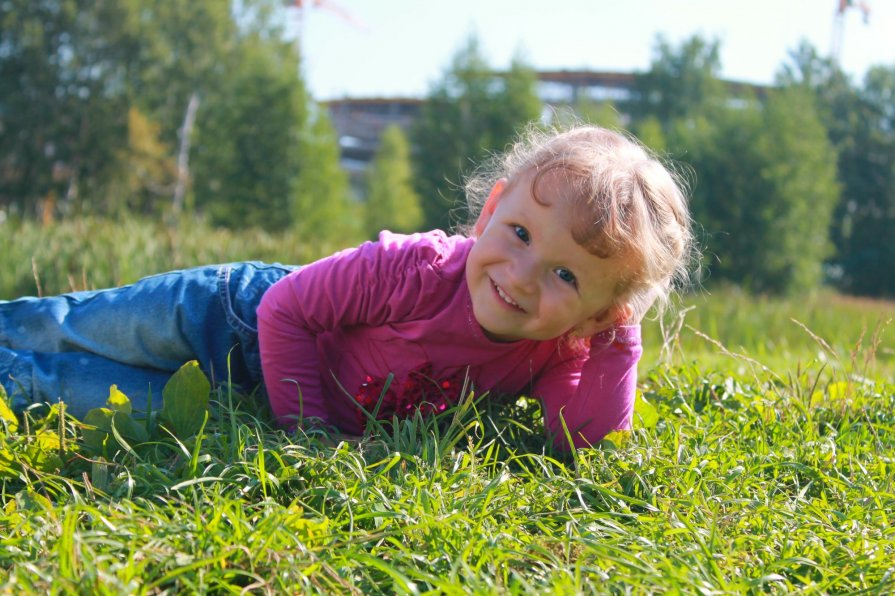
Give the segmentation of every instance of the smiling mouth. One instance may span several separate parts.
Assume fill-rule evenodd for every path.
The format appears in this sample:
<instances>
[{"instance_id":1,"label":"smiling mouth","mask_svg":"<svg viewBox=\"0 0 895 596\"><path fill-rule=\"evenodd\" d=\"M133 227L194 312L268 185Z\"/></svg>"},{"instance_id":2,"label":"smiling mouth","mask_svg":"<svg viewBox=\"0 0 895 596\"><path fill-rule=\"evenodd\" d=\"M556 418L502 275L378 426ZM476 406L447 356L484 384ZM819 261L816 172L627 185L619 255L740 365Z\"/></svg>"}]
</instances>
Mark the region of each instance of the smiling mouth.
<instances>
[{"instance_id":1,"label":"smiling mouth","mask_svg":"<svg viewBox=\"0 0 895 596\"><path fill-rule=\"evenodd\" d=\"M524 309L517 303L499 286L492 280L490 280L492 286L497 294L501 300L509 306L521 312L524 312Z\"/></svg>"}]
</instances>

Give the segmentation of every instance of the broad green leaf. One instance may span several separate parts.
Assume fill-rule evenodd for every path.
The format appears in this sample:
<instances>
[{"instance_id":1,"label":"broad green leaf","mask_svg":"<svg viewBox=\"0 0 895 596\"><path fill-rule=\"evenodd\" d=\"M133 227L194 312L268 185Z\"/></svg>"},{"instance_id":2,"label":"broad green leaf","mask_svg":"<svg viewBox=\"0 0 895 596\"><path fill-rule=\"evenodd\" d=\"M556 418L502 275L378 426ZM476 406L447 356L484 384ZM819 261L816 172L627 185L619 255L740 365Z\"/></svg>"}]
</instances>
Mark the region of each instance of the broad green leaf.
<instances>
[{"instance_id":1,"label":"broad green leaf","mask_svg":"<svg viewBox=\"0 0 895 596\"><path fill-rule=\"evenodd\" d=\"M103 453L103 445L107 438L112 435L112 424L114 419L115 428L125 441L137 443L148 441L148 435L144 426L131 419L132 406L128 397L114 384L110 386L110 392L106 404L107 408L96 408L89 411L82 421L89 427L83 429L82 435L85 444L97 453Z\"/></svg>"},{"instance_id":2,"label":"broad green leaf","mask_svg":"<svg viewBox=\"0 0 895 596\"><path fill-rule=\"evenodd\" d=\"M772 421L776 415L773 405L773 401L767 398L758 398L751 401L750 405L760 419L766 422Z\"/></svg>"},{"instance_id":3,"label":"broad green leaf","mask_svg":"<svg viewBox=\"0 0 895 596\"><path fill-rule=\"evenodd\" d=\"M63 462L59 455L61 443L60 439L57 433L50 431L43 431L36 433L25 451L25 455L29 466L35 469L45 472L55 472L62 468Z\"/></svg>"},{"instance_id":4,"label":"broad green leaf","mask_svg":"<svg viewBox=\"0 0 895 596\"><path fill-rule=\"evenodd\" d=\"M18 427L18 422L15 415L7 403L7 397L5 389L0 385L0 420L6 421L6 426L11 432L15 432Z\"/></svg>"},{"instance_id":5,"label":"broad green leaf","mask_svg":"<svg viewBox=\"0 0 895 596\"><path fill-rule=\"evenodd\" d=\"M110 394L106 403L111 410L129 415L132 413L132 405L128 397L118 389L117 385L113 384L110 388Z\"/></svg>"},{"instance_id":6,"label":"broad green leaf","mask_svg":"<svg viewBox=\"0 0 895 596\"><path fill-rule=\"evenodd\" d=\"M642 428L652 428L658 423L659 415L655 407L646 400L640 392L638 392L635 400L634 409L634 416L635 426ZM635 423L639 420L639 424Z\"/></svg>"},{"instance_id":7,"label":"broad green leaf","mask_svg":"<svg viewBox=\"0 0 895 596\"><path fill-rule=\"evenodd\" d=\"M856 407L863 407L866 403L866 399L862 397L861 393L854 384L843 381L829 383L825 389L816 391L812 394L811 403L816 406L837 407L845 407L850 405Z\"/></svg>"},{"instance_id":8,"label":"broad green leaf","mask_svg":"<svg viewBox=\"0 0 895 596\"><path fill-rule=\"evenodd\" d=\"M131 416L120 412L114 412L112 420L114 427L121 436L121 437L132 445L143 443L149 440L149 436L146 429L145 424L141 421L134 420Z\"/></svg>"},{"instance_id":9,"label":"broad green leaf","mask_svg":"<svg viewBox=\"0 0 895 596\"><path fill-rule=\"evenodd\" d=\"M280 521L283 527L288 529L291 535L298 537L305 545L319 545L323 544L331 532L331 527L327 517L321 520L304 517L304 510L299 506L293 504L283 511ZM380 511L386 511L387 509L383 507Z\"/></svg>"},{"instance_id":10,"label":"broad green leaf","mask_svg":"<svg viewBox=\"0 0 895 596\"><path fill-rule=\"evenodd\" d=\"M626 444L631 435L631 431L621 430L615 430L610 432L602 439L601 443L604 448L608 447L611 449L620 447Z\"/></svg>"},{"instance_id":11,"label":"broad green leaf","mask_svg":"<svg viewBox=\"0 0 895 596\"><path fill-rule=\"evenodd\" d=\"M96 408L89 411L84 418L85 427L82 432L84 444L96 453L104 453L104 443L108 440L116 447L109 452L114 452L122 447L114 437L112 433L112 424L123 440L133 445L143 443L150 440L144 425L136 421L129 415L122 412L117 412L107 408Z\"/></svg>"},{"instance_id":12,"label":"broad green leaf","mask_svg":"<svg viewBox=\"0 0 895 596\"><path fill-rule=\"evenodd\" d=\"M197 361L190 361L181 367L171 378L165 386L162 393L163 399L162 417L171 425L170 429L177 437L184 439L194 435L201 427L205 419L205 414L208 410L209 396L211 388L210 383L205 375L200 369Z\"/></svg>"},{"instance_id":13,"label":"broad green leaf","mask_svg":"<svg viewBox=\"0 0 895 596\"><path fill-rule=\"evenodd\" d=\"M87 412L83 420L85 426L82 431L82 435L84 444L93 451L97 453L103 453L103 445L106 438L111 435L111 423L113 411L107 408L94 408Z\"/></svg>"},{"instance_id":14,"label":"broad green leaf","mask_svg":"<svg viewBox=\"0 0 895 596\"><path fill-rule=\"evenodd\" d=\"M19 466L14 463L16 458L13 452L3 443L0 447L0 479L17 477Z\"/></svg>"},{"instance_id":15,"label":"broad green leaf","mask_svg":"<svg viewBox=\"0 0 895 596\"><path fill-rule=\"evenodd\" d=\"M48 523L56 522L58 518L56 513L57 509L56 505L46 496L31 488L19 491L15 496L17 510L22 510L36 512L46 517Z\"/></svg>"}]
</instances>

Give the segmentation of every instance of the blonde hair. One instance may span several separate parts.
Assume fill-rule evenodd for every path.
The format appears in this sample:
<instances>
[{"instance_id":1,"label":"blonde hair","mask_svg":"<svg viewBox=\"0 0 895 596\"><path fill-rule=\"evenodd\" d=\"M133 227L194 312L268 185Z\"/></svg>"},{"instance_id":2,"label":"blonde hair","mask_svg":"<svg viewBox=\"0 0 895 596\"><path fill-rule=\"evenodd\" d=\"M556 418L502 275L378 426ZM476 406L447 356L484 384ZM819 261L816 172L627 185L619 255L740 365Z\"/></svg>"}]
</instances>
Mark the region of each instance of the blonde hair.
<instances>
[{"instance_id":1,"label":"blonde hair","mask_svg":"<svg viewBox=\"0 0 895 596\"><path fill-rule=\"evenodd\" d=\"M654 303L663 308L674 289L687 280L690 265L694 258L693 238L683 179L636 140L624 134L595 126L576 126L565 130L546 130L530 127L504 155L495 157L472 175L465 184L470 213L474 220L480 212L491 189L498 179L506 177L508 186L530 172L532 194L538 202L538 184L546 173L556 176L576 212L572 234L577 243L600 258L623 257L635 265L619 282L617 302L630 304L638 321Z\"/></svg>"}]
</instances>

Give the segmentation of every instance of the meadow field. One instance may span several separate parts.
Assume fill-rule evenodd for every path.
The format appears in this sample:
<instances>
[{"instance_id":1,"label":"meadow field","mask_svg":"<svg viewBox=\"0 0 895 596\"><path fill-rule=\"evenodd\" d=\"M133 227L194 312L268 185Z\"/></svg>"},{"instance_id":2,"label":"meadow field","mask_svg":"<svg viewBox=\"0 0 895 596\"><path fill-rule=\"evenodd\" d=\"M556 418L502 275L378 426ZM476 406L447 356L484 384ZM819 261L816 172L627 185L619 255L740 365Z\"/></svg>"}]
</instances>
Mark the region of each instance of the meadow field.
<instances>
[{"instance_id":1,"label":"meadow field","mask_svg":"<svg viewBox=\"0 0 895 596\"><path fill-rule=\"evenodd\" d=\"M539 403L527 398L470 394L456 407L434 418L418 417L370 429L362 439L347 439L318 431L287 434L272 427L266 409L250 396L213 389L205 417L178 430L125 416L126 399L113 400L108 439L56 408L36 410L19 420L0 407L0 593L408 593L412 594L743 593L892 593L895 580L895 303L819 292L806 296L775 298L708 286L686 295L665 317L646 321L635 429L569 456L544 448ZM170 226L86 219L47 227L0 222L0 299L128 283L142 275L185 266L244 259L302 263L339 247L307 247L288 235L219 232L193 220Z\"/></svg>"}]
</instances>

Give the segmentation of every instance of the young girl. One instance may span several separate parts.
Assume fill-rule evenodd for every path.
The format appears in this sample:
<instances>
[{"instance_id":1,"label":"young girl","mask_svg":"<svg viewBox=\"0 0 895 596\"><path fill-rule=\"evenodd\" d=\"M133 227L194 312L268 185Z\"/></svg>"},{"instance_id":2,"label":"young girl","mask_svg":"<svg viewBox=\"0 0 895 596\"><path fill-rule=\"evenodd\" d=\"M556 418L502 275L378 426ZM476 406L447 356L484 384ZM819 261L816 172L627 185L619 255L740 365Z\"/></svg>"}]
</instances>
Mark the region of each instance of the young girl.
<instances>
[{"instance_id":1,"label":"young girl","mask_svg":"<svg viewBox=\"0 0 895 596\"><path fill-rule=\"evenodd\" d=\"M383 232L377 242L369 242L302 267L248 263L199 268L153 276L122 288L0 303L0 379L18 410L38 401L64 400L76 416L103 404L114 382L136 403L150 395L157 401L167 377L186 361L196 359L215 382L229 381L250 389L262 381L272 410L280 425L325 424L349 434L360 434L372 413L382 418L443 410L459 399L463 386L482 392L524 393L542 400L546 426L558 446L566 444L561 417L578 447L593 444L611 430L630 428L640 348L639 320L654 301L666 298L675 280L684 275L692 240L685 198L674 177L633 140L599 127L579 127L551 134L530 132L491 171L478 175L466 184L472 212L479 213L468 235L449 236L439 230L407 236Z\"/></svg>"}]
</instances>

